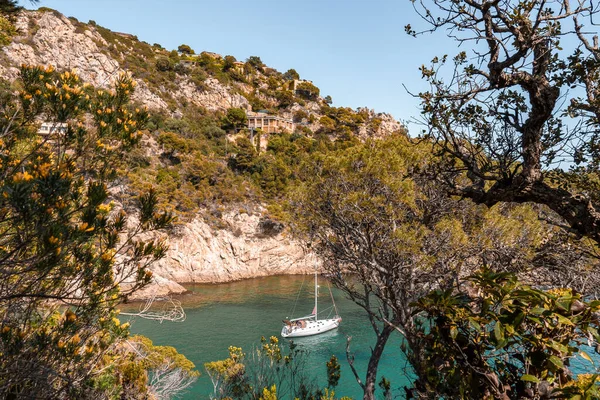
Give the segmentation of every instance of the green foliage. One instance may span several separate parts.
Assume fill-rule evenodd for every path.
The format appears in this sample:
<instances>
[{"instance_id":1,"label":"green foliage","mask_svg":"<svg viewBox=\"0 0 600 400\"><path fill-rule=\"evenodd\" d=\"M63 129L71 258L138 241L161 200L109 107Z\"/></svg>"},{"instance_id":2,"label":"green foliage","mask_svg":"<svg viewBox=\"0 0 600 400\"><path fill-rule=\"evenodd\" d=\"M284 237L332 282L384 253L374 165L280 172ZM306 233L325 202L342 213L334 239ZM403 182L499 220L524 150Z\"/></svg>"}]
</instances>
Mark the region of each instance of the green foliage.
<instances>
[{"instance_id":1,"label":"green foliage","mask_svg":"<svg viewBox=\"0 0 600 400\"><path fill-rule=\"evenodd\" d=\"M467 280L476 295L455 294L450 291L434 291L417 302L417 311L423 313L427 328L422 337L424 353L428 366L417 382L417 387L451 398L459 397L480 398L491 396L498 398L505 394L512 398L527 398L550 395L572 398L595 398L600 395L600 383L586 375L578 377L568 368L577 357L592 367L592 360L585 350L589 338L599 341L598 322L594 315L600 308L600 301L586 302L581 295L569 289L541 290L532 288L519 282L514 275L483 270Z\"/></svg>"},{"instance_id":2,"label":"green foliage","mask_svg":"<svg viewBox=\"0 0 600 400\"><path fill-rule=\"evenodd\" d=\"M177 151L182 152L187 152L189 149L189 144L187 140L176 134L171 132L164 132L159 135L158 139L158 143L162 145L167 152L172 154Z\"/></svg>"},{"instance_id":3,"label":"green foliage","mask_svg":"<svg viewBox=\"0 0 600 400\"><path fill-rule=\"evenodd\" d=\"M226 130L233 129L235 132L239 128L246 125L248 121L245 110L238 108L228 108L227 112L222 121L222 128Z\"/></svg>"},{"instance_id":4,"label":"green foliage","mask_svg":"<svg viewBox=\"0 0 600 400\"><path fill-rule=\"evenodd\" d=\"M17 33L16 29L12 22L5 17L0 14L0 47L6 46L10 43L12 39Z\"/></svg>"},{"instance_id":5,"label":"green foliage","mask_svg":"<svg viewBox=\"0 0 600 400\"><path fill-rule=\"evenodd\" d=\"M0 3L0 13L9 15L17 12L22 9L22 7L18 5L18 1L16 0L2 0ZM45 8L46 7L40 7L38 10ZM37 3L38 0L35 0L32 2ZM54 11L50 9L49 9L47 10Z\"/></svg>"},{"instance_id":6,"label":"green foliage","mask_svg":"<svg viewBox=\"0 0 600 400\"><path fill-rule=\"evenodd\" d=\"M253 67L254 69L259 70L263 70L261 69L265 66L260 57L256 56L250 56L246 61L246 63Z\"/></svg>"},{"instance_id":7,"label":"green foliage","mask_svg":"<svg viewBox=\"0 0 600 400\"><path fill-rule=\"evenodd\" d=\"M169 58L165 57L161 57L156 60L156 61L155 65L157 70L163 72L171 70L175 67L174 66Z\"/></svg>"},{"instance_id":8,"label":"green foliage","mask_svg":"<svg viewBox=\"0 0 600 400\"><path fill-rule=\"evenodd\" d=\"M231 70L234 66L234 63L237 61L235 57L230 55L224 56L223 71L227 71Z\"/></svg>"},{"instance_id":9,"label":"green foliage","mask_svg":"<svg viewBox=\"0 0 600 400\"><path fill-rule=\"evenodd\" d=\"M287 81L299 80L300 79L300 75L298 73L295 69L290 69L283 74L283 79Z\"/></svg>"},{"instance_id":10,"label":"green foliage","mask_svg":"<svg viewBox=\"0 0 600 400\"><path fill-rule=\"evenodd\" d=\"M200 374L195 368L194 364L172 347L168 346L155 346L148 338L141 336L132 336L121 346L104 356L99 362L98 368L102 372L92 378L90 385L109 399L136 398L150 395L159 398L169 398L178 395L193 383Z\"/></svg>"},{"instance_id":11,"label":"green foliage","mask_svg":"<svg viewBox=\"0 0 600 400\"><path fill-rule=\"evenodd\" d=\"M338 385L341 375L340 371L341 367L337 358L335 355L332 355L330 359L326 364L327 369L328 385L329 388L334 388Z\"/></svg>"},{"instance_id":12,"label":"green foliage","mask_svg":"<svg viewBox=\"0 0 600 400\"><path fill-rule=\"evenodd\" d=\"M275 93L275 97L278 102L278 107L281 108L286 108L294 104L295 100L295 98L292 92L288 90L280 90L276 92Z\"/></svg>"},{"instance_id":13,"label":"green foliage","mask_svg":"<svg viewBox=\"0 0 600 400\"><path fill-rule=\"evenodd\" d=\"M184 44L180 44L182 45L178 46L178 52L189 55L191 55L195 54L194 50L188 45Z\"/></svg>"},{"instance_id":14,"label":"green foliage","mask_svg":"<svg viewBox=\"0 0 600 400\"><path fill-rule=\"evenodd\" d=\"M213 384L213 399L274 399L331 400L335 400L335 393L327 389L321 390L317 388L315 384L307 379L306 374L307 367L304 353L296 348L295 344L291 341L287 353L280 345L278 339L273 336L268 340L262 337L260 347L247 354L239 347L230 346L228 359L206 363L205 368Z\"/></svg>"},{"instance_id":15,"label":"green foliage","mask_svg":"<svg viewBox=\"0 0 600 400\"><path fill-rule=\"evenodd\" d=\"M320 93L320 89L311 83L306 81L305 81L298 84L296 88L296 93L301 97L305 99L314 101L318 99Z\"/></svg>"},{"instance_id":16,"label":"green foliage","mask_svg":"<svg viewBox=\"0 0 600 400\"><path fill-rule=\"evenodd\" d=\"M321 126L321 128L323 132L328 134L334 132L336 127L336 122L331 118L327 116L324 116L320 118L319 122Z\"/></svg>"},{"instance_id":17,"label":"green foliage","mask_svg":"<svg viewBox=\"0 0 600 400\"><path fill-rule=\"evenodd\" d=\"M235 170L242 172L247 172L251 173L255 171L256 167L255 163L257 159L258 155L255 147L249 139L245 137L240 137L242 138L237 139L236 144L237 148L236 149L235 156L231 158L229 163L231 167Z\"/></svg>"},{"instance_id":18,"label":"green foliage","mask_svg":"<svg viewBox=\"0 0 600 400\"><path fill-rule=\"evenodd\" d=\"M129 100L135 85L128 75L120 75L110 91L95 91L82 85L77 75L67 72L58 75L50 68L22 66L21 71L20 90L16 96L3 96L0 120L0 128L5 133L0 144L0 224L3 234L0 240L0 281L0 312L3 316L0 325L0 395L21 397L56 398L66 391L73 397L99 397L100 393L92 393L98 359L110 352L112 347L128 335L128 324L119 324L116 304L150 281L149 264L163 256L167 249L158 241L141 241L129 232L147 232L166 227L172 220L171 215L156 212L157 197L151 192L136 198L139 222L132 231L126 230L127 216L109 201L108 186L118 175L125 154L139 142L148 113L130 105ZM37 133L36 118L42 117L59 129L45 135ZM128 249L128 256L117 261L118 249ZM131 282L128 287L120 287L124 280Z\"/></svg>"}]
</instances>

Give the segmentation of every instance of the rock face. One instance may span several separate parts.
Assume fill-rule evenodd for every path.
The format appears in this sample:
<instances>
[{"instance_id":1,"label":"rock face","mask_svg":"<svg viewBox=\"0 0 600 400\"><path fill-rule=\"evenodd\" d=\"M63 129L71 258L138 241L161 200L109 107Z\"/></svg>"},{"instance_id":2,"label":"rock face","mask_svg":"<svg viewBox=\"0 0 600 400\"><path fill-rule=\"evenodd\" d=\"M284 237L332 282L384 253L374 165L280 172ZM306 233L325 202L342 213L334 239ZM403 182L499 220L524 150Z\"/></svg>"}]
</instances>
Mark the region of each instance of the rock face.
<instances>
[{"instance_id":1,"label":"rock face","mask_svg":"<svg viewBox=\"0 0 600 400\"><path fill-rule=\"evenodd\" d=\"M16 25L22 35L18 37L9 45L3 49L4 56L8 62L6 67L1 67L0 75L10 80L16 78L18 71L16 67L22 64L52 65L61 70L76 70L82 80L98 87L108 87L122 69L118 62L104 53L99 46L108 46L106 42L99 33L92 28L79 32L69 19L57 13L47 12L28 12L20 14ZM152 108L166 108L166 104L160 97L150 91L143 81L138 81L138 87L135 93L135 98Z\"/></svg>"},{"instance_id":2,"label":"rock face","mask_svg":"<svg viewBox=\"0 0 600 400\"><path fill-rule=\"evenodd\" d=\"M233 107L240 108L247 110L251 109L250 105L247 99L238 93L232 93L229 87L223 86L217 79L209 78L204 81L206 89L200 90L188 79L183 79L179 85L179 89L176 94L180 97L188 99L196 105L211 111L219 111L226 110Z\"/></svg>"},{"instance_id":3,"label":"rock face","mask_svg":"<svg viewBox=\"0 0 600 400\"><path fill-rule=\"evenodd\" d=\"M152 295L163 296L169 293L182 293L185 289L176 283L212 283L225 282L249 278L282 274L301 274L314 272L315 258L311 254L307 255L298 243L286 237L277 223L267 223L258 216L245 213L226 214L221 218L230 228L217 230L211 227L199 217L183 226L177 234L166 237L169 248L166 257L152 265L154 280L152 285L144 290L136 293L134 299L146 298Z\"/></svg>"}]
</instances>

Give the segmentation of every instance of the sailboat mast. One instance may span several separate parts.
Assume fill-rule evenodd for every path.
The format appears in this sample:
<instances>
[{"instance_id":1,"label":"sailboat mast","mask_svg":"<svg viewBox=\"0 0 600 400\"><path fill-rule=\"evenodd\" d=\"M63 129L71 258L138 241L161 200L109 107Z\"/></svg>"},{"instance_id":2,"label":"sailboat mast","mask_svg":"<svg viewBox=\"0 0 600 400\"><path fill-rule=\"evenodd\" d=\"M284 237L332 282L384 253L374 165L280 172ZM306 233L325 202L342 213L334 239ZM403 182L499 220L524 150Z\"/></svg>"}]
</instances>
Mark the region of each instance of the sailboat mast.
<instances>
[{"instance_id":1,"label":"sailboat mast","mask_svg":"<svg viewBox=\"0 0 600 400\"><path fill-rule=\"evenodd\" d=\"M317 273L315 270L315 304L314 308L315 312L315 322L318 318L318 301L317 303L318 295L318 286L317 277Z\"/></svg>"}]
</instances>

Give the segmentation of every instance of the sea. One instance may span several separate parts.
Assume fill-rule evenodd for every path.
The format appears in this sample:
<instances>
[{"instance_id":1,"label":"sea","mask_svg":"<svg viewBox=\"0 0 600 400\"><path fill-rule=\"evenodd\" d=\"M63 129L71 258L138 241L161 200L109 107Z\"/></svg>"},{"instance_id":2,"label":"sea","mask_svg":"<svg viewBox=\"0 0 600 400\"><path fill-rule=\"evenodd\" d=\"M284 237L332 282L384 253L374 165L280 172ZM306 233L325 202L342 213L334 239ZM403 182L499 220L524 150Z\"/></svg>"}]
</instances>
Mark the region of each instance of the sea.
<instances>
[{"instance_id":1,"label":"sea","mask_svg":"<svg viewBox=\"0 0 600 400\"><path fill-rule=\"evenodd\" d=\"M277 336L284 351L290 342L281 337L282 320L311 314L314 304L314 277L309 276L275 276L218 284L200 284L186 285L189 293L175 297L182 305L186 314L185 320L181 322L147 320L138 316L130 320L132 333L145 335L151 339L155 345L173 346L195 364L202 376L179 398L186 399L209 399L213 389L212 383L204 368L204 363L228 358L228 346L237 346L248 352L259 347L261 337ZM335 354L341 365L341 379L335 390L337 397L348 396L354 399L362 398L362 391L350 369L347 359L346 350L347 340L351 337L349 349L359 376L364 380L371 347L375 342L375 335L365 311L348 299L338 290L331 288L342 322L337 329L320 335L294 339L294 343L302 350L305 363L305 373L321 387L325 387L327 383L326 362ZM410 384L410 369L400 348L401 336L395 332L388 342L380 363L378 374L378 383L382 376L391 381L393 393L402 398L403 386ZM321 280L319 288L319 318L326 318L333 313L331 297L327 282ZM135 312L137 305L120 308L128 312Z\"/></svg>"}]
</instances>

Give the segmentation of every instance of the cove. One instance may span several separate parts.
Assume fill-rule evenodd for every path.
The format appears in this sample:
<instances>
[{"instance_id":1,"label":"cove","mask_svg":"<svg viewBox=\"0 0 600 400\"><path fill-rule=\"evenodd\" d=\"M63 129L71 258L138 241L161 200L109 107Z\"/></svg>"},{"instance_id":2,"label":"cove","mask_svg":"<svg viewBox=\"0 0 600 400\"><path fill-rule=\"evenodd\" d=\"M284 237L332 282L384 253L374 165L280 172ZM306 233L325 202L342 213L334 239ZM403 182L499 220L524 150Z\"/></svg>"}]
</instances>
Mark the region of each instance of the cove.
<instances>
[{"instance_id":1,"label":"cove","mask_svg":"<svg viewBox=\"0 0 600 400\"><path fill-rule=\"evenodd\" d=\"M194 385L182 398L187 399L208 399L212 391L212 384L204 369L204 363L227 358L230 345L242 347L246 353L259 345L261 336L276 336L284 347L288 341L280 336L283 318L310 314L314 304L314 297L310 292L312 288L312 275L302 276L277 276L244 280L230 283L185 285L189 292L176 298L182 302L187 317L184 322L167 322L160 323L137 318L131 320L131 333L146 335L157 345L173 346L193 362L202 374ZM335 354L341 363L341 379L336 391L336 397L347 396L357 399L362 398L362 392L348 365L345 352L347 336L352 336L351 349L355 357L355 365L363 380L370 352L370 346L374 344L375 337L365 312L343 296L341 292L332 288L337 307L343 320L339 328L321 335L294 339L299 348L307 352L306 359L307 375L316 379L321 387L326 385L326 362ZM403 394L402 386L409 384L409 367L400 349L401 337L395 332L388 342L380 363L378 380L383 376L390 380L395 394ZM326 318L331 303L326 282L321 280L319 298L320 318ZM122 306L123 311L132 311L134 308ZM295 314L291 314L296 303Z\"/></svg>"}]
</instances>

